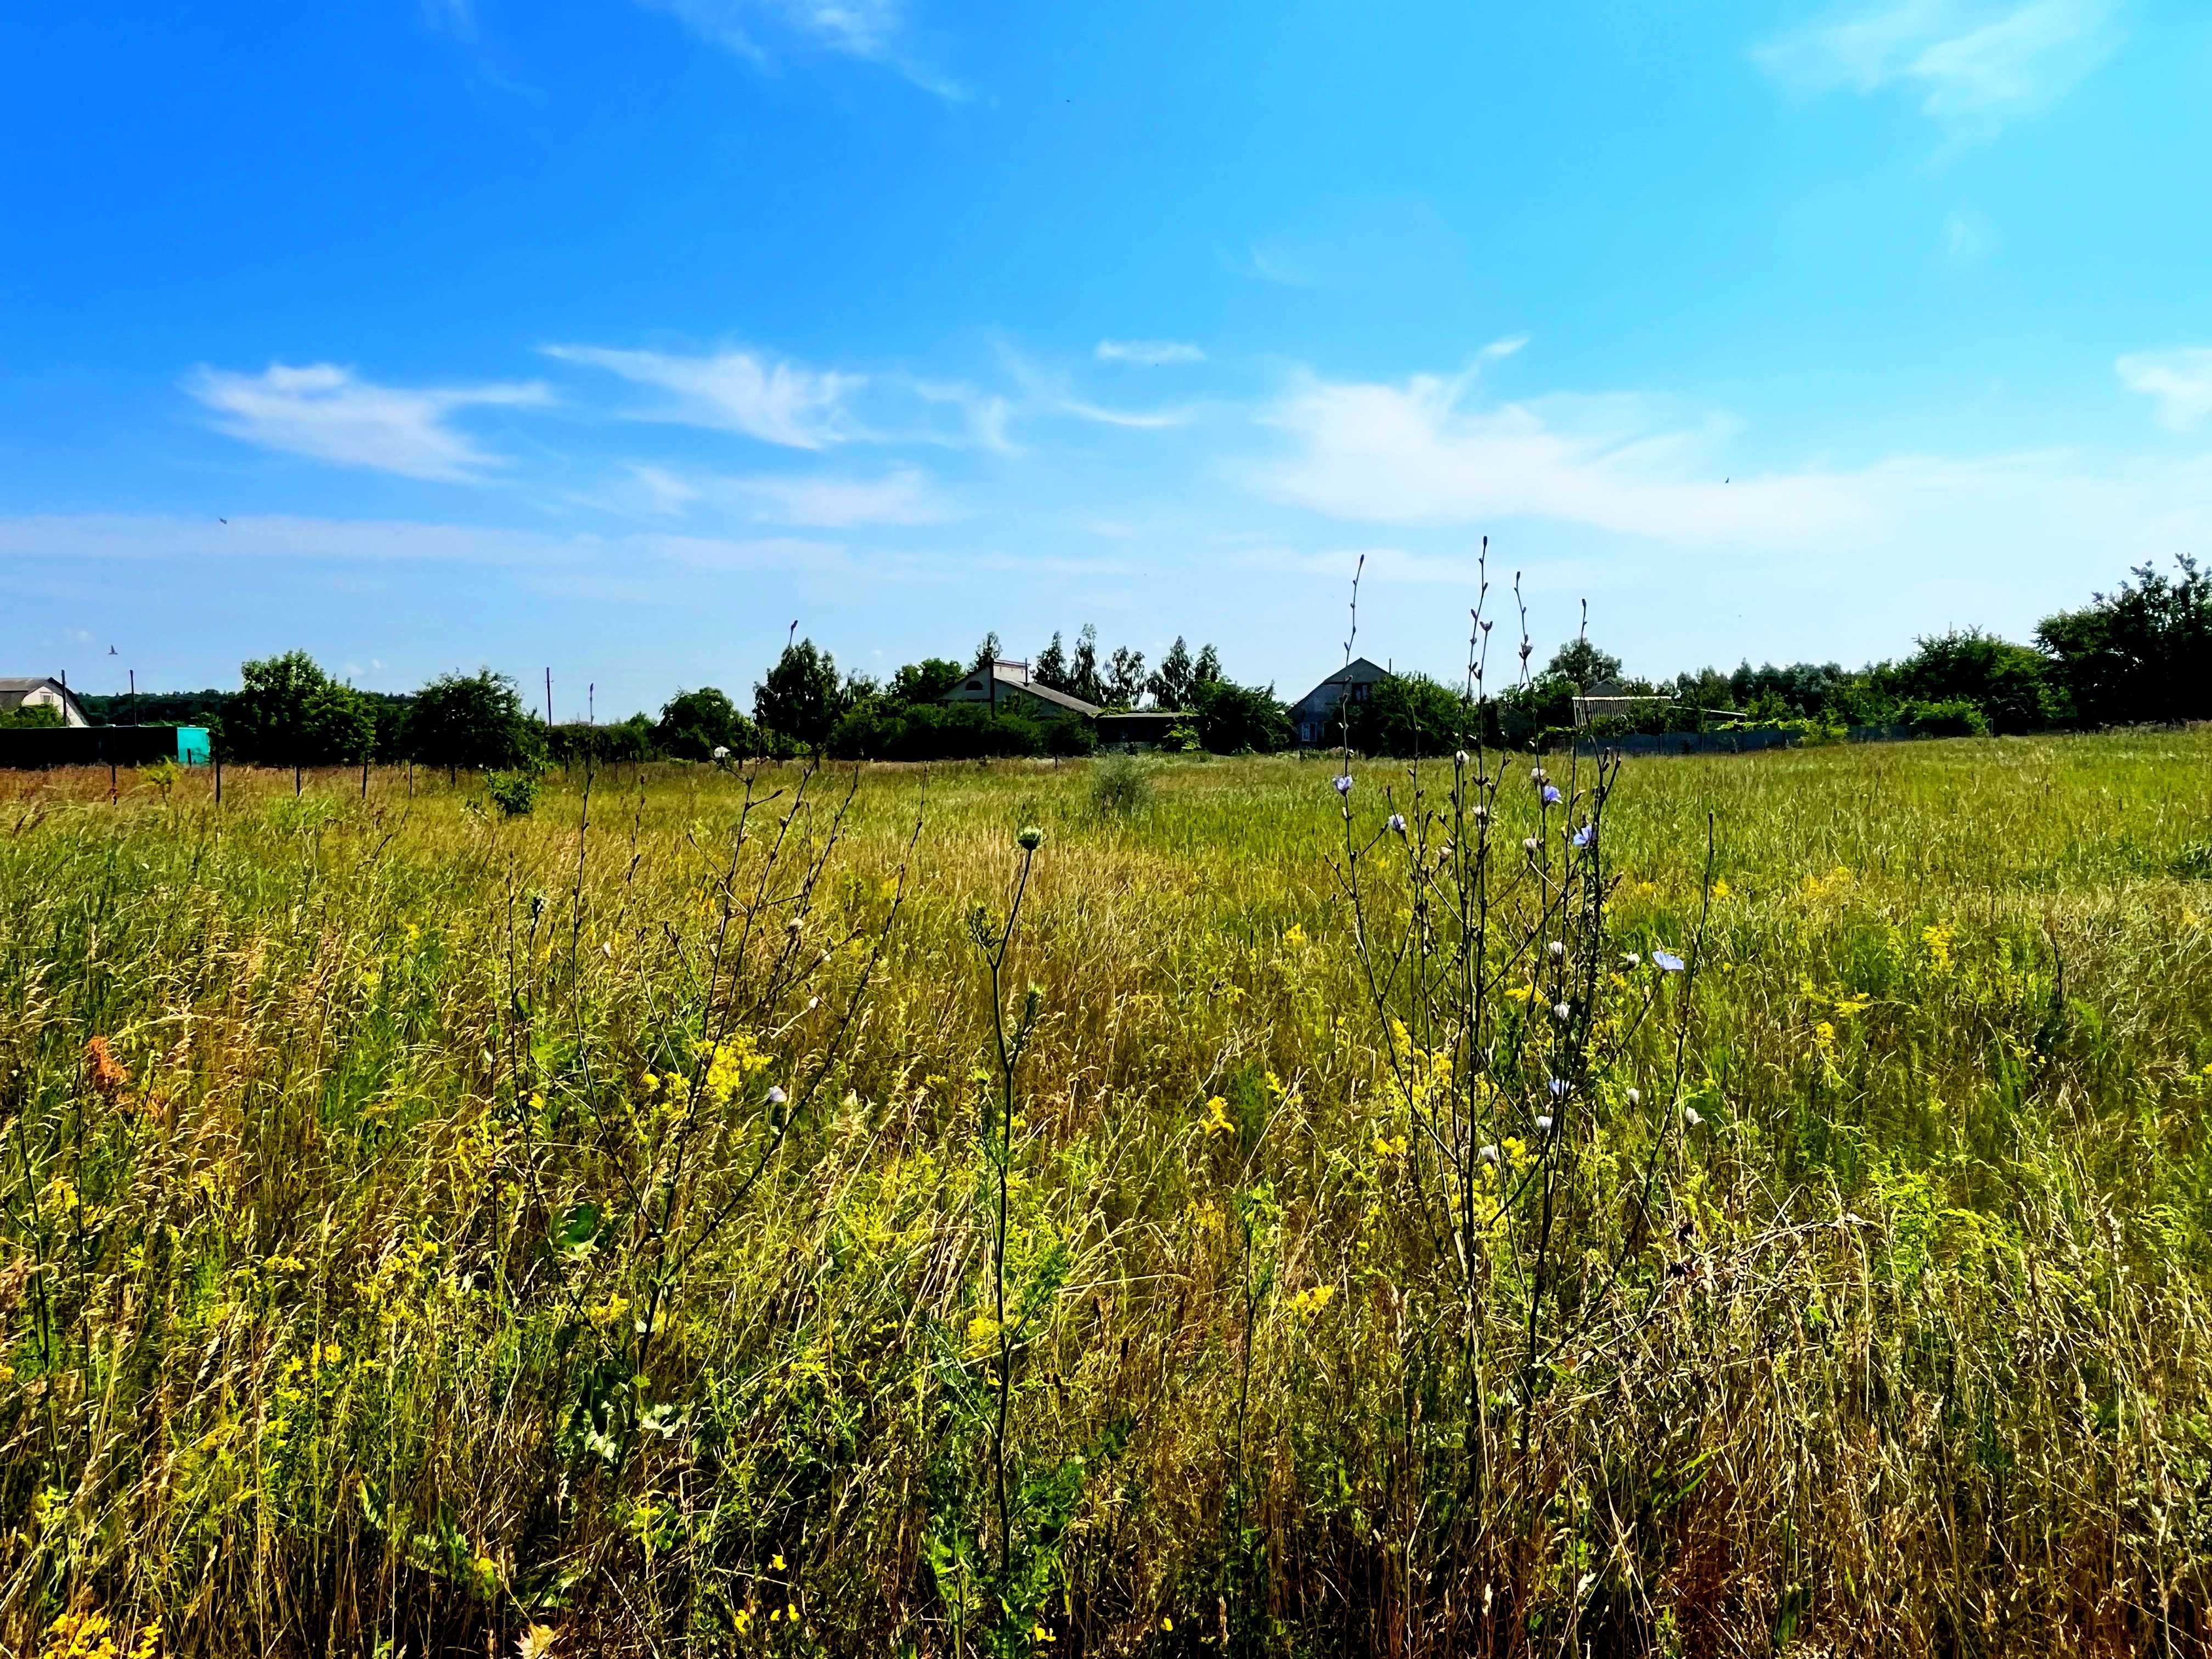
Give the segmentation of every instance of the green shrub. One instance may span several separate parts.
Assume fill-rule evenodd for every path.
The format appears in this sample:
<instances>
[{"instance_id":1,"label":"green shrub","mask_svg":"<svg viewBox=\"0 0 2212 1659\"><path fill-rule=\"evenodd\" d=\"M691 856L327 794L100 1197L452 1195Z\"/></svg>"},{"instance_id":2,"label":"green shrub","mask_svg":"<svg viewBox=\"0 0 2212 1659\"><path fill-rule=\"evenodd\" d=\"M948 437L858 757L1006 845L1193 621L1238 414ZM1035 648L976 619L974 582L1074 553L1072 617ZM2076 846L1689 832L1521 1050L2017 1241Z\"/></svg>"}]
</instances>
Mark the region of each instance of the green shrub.
<instances>
[{"instance_id":1,"label":"green shrub","mask_svg":"<svg viewBox=\"0 0 2212 1659\"><path fill-rule=\"evenodd\" d=\"M1095 810L1105 816L1126 816L1149 803L1152 793L1151 779L1144 765L1134 757L1126 752L1107 755L1097 763L1091 781L1091 799Z\"/></svg>"},{"instance_id":2,"label":"green shrub","mask_svg":"<svg viewBox=\"0 0 2212 1659\"><path fill-rule=\"evenodd\" d=\"M1902 711L1906 722L1922 735L1936 737L1984 736L1990 734L1990 721L1977 704L1963 699L1919 700L1906 703Z\"/></svg>"},{"instance_id":3,"label":"green shrub","mask_svg":"<svg viewBox=\"0 0 2212 1659\"><path fill-rule=\"evenodd\" d=\"M526 817L534 811L539 787L539 774L533 769L500 769L487 773L484 779L487 795L503 817Z\"/></svg>"}]
</instances>

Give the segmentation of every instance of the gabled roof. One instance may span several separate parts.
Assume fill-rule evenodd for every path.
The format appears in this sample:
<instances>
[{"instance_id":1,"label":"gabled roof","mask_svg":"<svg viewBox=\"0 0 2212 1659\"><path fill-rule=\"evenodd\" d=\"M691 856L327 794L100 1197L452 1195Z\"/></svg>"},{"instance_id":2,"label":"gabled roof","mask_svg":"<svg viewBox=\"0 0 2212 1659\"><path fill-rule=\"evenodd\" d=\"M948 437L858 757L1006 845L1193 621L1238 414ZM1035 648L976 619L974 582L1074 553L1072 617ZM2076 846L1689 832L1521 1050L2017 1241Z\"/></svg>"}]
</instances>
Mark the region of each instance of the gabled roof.
<instances>
[{"instance_id":1,"label":"gabled roof","mask_svg":"<svg viewBox=\"0 0 2212 1659\"><path fill-rule=\"evenodd\" d=\"M1100 711L1100 707L1028 678L1025 665L1000 663L994 665L994 675L1000 684L1015 687L1033 696L1086 716L1097 715Z\"/></svg>"},{"instance_id":2,"label":"gabled roof","mask_svg":"<svg viewBox=\"0 0 2212 1659\"><path fill-rule=\"evenodd\" d=\"M49 677L0 677L0 710L11 711L20 708L32 693L43 690L53 691L62 701L65 709L74 714L76 724L89 724L81 702L64 683Z\"/></svg>"},{"instance_id":3,"label":"gabled roof","mask_svg":"<svg viewBox=\"0 0 2212 1659\"><path fill-rule=\"evenodd\" d=\"M1334 702L1341 696L1343 687L1374 684L1392 677L1389 670L1362 656L1342 666L1318 684L1293 706L1302 707L1316 702Z\"/></svg>"},{"instance_id":4,"label":"gabled roof","mask_svg":"<svg viewBox=\"0 0 2212 1659\"><path fill-rule=\"evenodd\" d=\"M997 684L1018 690L1039 700L1086 717L1094 716L1100 712L1098 706L1038 682L1031 677L1028 662L998 659L990 665L991 678ZM939 701L954 702L962 688L977 689L976 669L972 667L958 684L941 697Z\"/></svg>"}]
</instances>

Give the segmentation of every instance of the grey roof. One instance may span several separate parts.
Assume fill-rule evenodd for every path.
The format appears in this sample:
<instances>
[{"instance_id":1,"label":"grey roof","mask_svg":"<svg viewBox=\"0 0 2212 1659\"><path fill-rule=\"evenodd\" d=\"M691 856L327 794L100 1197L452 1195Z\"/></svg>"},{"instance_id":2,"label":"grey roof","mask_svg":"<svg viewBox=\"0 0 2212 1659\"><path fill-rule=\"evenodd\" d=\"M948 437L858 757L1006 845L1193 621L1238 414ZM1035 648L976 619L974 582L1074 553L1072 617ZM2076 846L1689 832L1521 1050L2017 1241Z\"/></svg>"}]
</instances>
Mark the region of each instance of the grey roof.
<instances>
[{"instance_id":1,"label":"grey roof","mask_svg":"<svg viewBox=\"0 0 2212 1659\"><path fill-rule=\"evenodd\" d=\"M1301 708L1318 703L1334 703L1341 695L1341 688L1352 685L1373 684L1391 677L1389 670L1361 656L1338 669L1309 691L1293 708Z\"/></svg>"},{"instance_id":2,"label":"grey roof","mask_svg":"<svg viewBox=\"0 0 2212 1659\"><path fill-rule=\"evenodd\" d=\"M51 689L61 694L73 703L76 701L72 692L61 682L50 677L23 678L20 677L0 677L0 707L13 708L19 706L27 695L40 689Z\"/></svg>"},{"instance_id":3,"label":"grey roof","mask_svg":"<svg viewBox=\"0 0 2212 1659\"><path fill-rule=\"evenodd\" d=\"M1098 706L1030 678L1026 665L1000 661L993 664L994 678L1002 684L1016 687L1040 699L1086 716L1094 716L1101 711Z\"/></svg>"}]
</instances>

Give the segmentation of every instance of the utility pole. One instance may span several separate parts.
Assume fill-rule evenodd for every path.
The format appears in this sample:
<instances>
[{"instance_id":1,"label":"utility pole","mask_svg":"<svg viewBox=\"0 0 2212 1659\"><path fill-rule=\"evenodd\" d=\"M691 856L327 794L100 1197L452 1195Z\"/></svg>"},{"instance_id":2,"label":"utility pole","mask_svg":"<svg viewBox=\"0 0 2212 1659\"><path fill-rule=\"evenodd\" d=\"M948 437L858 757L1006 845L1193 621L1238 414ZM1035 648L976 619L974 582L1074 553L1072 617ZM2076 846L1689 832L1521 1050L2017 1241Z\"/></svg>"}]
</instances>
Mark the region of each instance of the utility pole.
<instances>
[{"instance_id":1,"label":"utility pole","mask_svg":"<svg viewBox=\"0 0 2212 1659\"><path fill-rule=\"evenodd\" d=\"M551 673L549 665L544 671L546 723L549 728L554 724Z\"/></svg>"}]
</instances>

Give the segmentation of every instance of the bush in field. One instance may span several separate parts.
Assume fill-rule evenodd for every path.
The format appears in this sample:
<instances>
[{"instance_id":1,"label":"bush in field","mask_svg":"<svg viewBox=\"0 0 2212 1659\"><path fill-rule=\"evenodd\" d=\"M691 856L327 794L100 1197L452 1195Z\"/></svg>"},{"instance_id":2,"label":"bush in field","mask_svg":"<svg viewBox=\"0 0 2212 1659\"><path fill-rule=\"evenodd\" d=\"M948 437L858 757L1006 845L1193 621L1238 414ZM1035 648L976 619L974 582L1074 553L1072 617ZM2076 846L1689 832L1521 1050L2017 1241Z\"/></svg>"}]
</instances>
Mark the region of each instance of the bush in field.
<instances>
[{"instance_id":1,"label":"bush in field","mask_svg":"<svg viewBox=\"0 0 2212 1659\"><path fill-rule=\"evenodd\" d=\"M503 817L526 817L533 811L538 796L540 773L533 768L494 770L485 775L486 793Z\"/></svg>"},{"instance_id":2,"label":"bush in field","mask_svg":"<svg viewBox=\"0 0 2212 1659\"><path fill-rule=\"evenodd\" d=\"M375 721L365 699L349 687L331 678L306 652L296 650L267 659L250 660L241 665L241 687L225 704L223 728L227 749L234 757L258 764L288 766L356 763L368 757L374 745Z\"/></svg>"},{"instance_id":3,"label":"bush in field","mask_svg":"<svg viewBox=\"0 0 2212 1659\"><path fill-rule=\"evenodd\" d=\"M516 682L486 667L473 675L447 673L428 683L417 693L406 720L403 737L411 758L426 764L469 769L513 769L541 761L544 752L542 732L524 711Z\"/></svg>"},{"instance_id":4,"label":"bush in field","mask_svg":"<svg viewBox=\"0 0 2212 1659\"><path fill-rule=\"evenodd\" d=\"M1091 783L1091 796L1093 806L1099 813L1109 816L1126 816L1149 803L1152 793L1151 780L1146 766L1133 755L1118 753L1102 757L1093 769Z\"/></svg>"},{"instance_id":5,"label":"bush in field","mask_svg":"<svg viewBox=\"0 0 2212 1659\"><path fill-rule=\"evenodd\" d=\"M1912 701L1903 705L1899 711L1905 723L1923 735L1933 737L1985 736L1991 731L1990 723L1979 704L1966 699Z\"/></svg>"}]
</instances>

